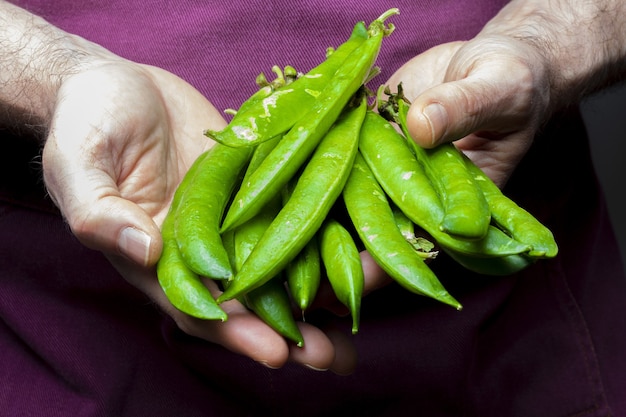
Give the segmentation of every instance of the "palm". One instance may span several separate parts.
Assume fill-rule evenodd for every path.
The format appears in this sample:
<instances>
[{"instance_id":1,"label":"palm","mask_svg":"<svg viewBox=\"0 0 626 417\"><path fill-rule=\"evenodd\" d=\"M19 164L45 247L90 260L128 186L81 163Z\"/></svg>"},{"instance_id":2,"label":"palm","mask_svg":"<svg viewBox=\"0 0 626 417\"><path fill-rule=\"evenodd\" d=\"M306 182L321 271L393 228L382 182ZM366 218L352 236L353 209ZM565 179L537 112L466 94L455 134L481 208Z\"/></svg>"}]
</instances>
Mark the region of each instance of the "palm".
<instances>
[{"instance_id":1,"label":"palm","mask_svg":"<svg viewBox=\"0 0 626 417\"><path fill-rule=\"evenodd\" d=\"M175 76L153 67L112 65L83 73L73 78L63 86L44 155L46 181L51 193L72 225L79 227L91 219L80 217L98 215L75 206L82 203L61 192L70 182L75 191L83 191L93 199L120 199L137 205L150 217L157 221L164 215L172 195L183 174L199 154L209 146L209 142L202 134L203 129L224 123L215 109L195 90ZM96 194L87 188L95 188ZM89 240L89 230L85 238Z\"/></svg>"}]
</instances>

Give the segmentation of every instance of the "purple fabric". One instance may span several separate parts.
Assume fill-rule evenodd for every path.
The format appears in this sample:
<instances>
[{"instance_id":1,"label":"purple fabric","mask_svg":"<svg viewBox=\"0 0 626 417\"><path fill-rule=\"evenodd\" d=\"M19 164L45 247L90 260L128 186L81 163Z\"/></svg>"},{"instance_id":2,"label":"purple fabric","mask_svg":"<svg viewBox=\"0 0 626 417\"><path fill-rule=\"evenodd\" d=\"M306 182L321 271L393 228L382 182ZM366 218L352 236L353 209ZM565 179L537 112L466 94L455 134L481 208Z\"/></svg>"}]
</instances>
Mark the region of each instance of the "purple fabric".
<instances>
[{"instance_id":1,"label":"purple fabric","mask_svg":"<svg viewBox=\"0 0 626 417\"><path fill-rule=\"evenodd\" d=\"M339 3L324 1L223 2L146 0L142 1L68 1L22 0L14 2L30 9L71 33L77 33L125 57L139 62L158 65L179 75L190 82L208 97L218 109L237 107L256 87L253 81L261 70L269 76L273 65L292 65L304 72L321 61L328 46L336 46L349 36L353 24L361 20L369 22L391 7L398 7L402 13L392 19L398 31L386 40L379 61L383 71L380 77L382 83L398 66L424 49L445 41L466 39L475 34L490 17L506 2L502 0L430 0L417 2L405 0L382 5L376 1L351 0Z\"/></svg>"},{"instance_id":2,"label":"purple fabric","mask_svg":"<svg viewBox=\"0 0 626 417\"><path fill-rule=\"evenodd\" d=\"M3 137L0 155L0 364L0 416L113 416L120 417L219 416L470 416L545 417L626 415L626 316L622 311L626 282L604 203L593 170L579 117L575 114L555 119L517 170L505 191L554 230L561 250L557 259L542 262L515 276L500 278L473 276L441 256L432 266L444 283L466 308L459 312L391 286L364 299L361 333L354 337L360 357L357 373L346 378L291 366L271 371L225 350L183 334L142 295L121 278L102 256L77 242L41 190L40 176L34 163L37 147L16 138ZM276 63L306 69L318 62L326 46L338 44L348 33L346 22L374 19L383 9L377 2L317 2L246 2L244 11L234 3L209 5L198 1L32 2L19 2L69 31L98 42L128 58L165 67L193 83L219 108L234 107L254 89L253 78ZM405 60L435 43L472 37L505 1L433 1L399 1L398 32L388 39L380 59L383 80ZM321 314L308 318L321 324L334 324L349 333L348 321Z\"/></svg>"}]
</instances>

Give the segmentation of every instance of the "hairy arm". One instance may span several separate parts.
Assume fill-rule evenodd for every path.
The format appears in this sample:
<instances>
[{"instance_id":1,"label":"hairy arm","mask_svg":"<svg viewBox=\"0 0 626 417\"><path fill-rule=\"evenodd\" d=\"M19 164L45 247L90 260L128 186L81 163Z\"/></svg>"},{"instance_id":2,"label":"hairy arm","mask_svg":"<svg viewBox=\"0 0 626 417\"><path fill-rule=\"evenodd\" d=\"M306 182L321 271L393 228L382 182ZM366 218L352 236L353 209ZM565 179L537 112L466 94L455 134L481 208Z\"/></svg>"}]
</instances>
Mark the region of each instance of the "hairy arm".
<instances>
[{"instance_id":1,"label":"hairy arm","mask_svg":"<svg viewBox=\"0 0 626 417\"><path fill-rule=\"evenodd\" d=\"M530 44L542 55L545 60L550 92L550 109L558 109L571 103L577 102L583 97L626 78L626 3L622 0L515 0L509 3L484 29L480 35L495 36L508 36Z\"/></svg>"},{"instance_id":2,"label":"hairy arm","mask_svg":"<svg viewBox=\"0 0 626 417\"><path fill-rule=\"evenodd\" d=\"M80 38L67 33L49 24L45 20L7 2L0 0L0 126L17 130L26 134L35 134L41 137L47 132L55 104L57 93L64 78L85 66L96 57L104 57L106 53L98 47Z\"/></svg>"}]
</instances>

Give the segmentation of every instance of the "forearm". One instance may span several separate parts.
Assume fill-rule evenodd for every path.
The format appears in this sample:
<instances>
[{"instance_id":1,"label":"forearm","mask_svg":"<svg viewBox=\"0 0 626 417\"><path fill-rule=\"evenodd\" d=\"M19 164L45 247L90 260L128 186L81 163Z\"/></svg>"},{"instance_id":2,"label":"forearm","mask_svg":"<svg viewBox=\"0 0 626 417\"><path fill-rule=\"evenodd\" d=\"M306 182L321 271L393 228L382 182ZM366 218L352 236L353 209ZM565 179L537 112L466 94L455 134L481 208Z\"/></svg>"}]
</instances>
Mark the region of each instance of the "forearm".
<instances>
[{"instance_id":1,"label":"forearm","mask_svg":"<svg viewBox=\"0 0 626 417\"><path fill-rule=\"evenodd\" d=\"M45 132L55 105L57 91L64 78L86 65L101 52L98 47L78 37L69 34L51 25L42 19L24 10L4 1L0 0L0 127L14 129L26 133L34 133L41 137Z\"/></svg>"},{"instance_id":2,"label":"forearm","mask_svg":"<svg viewBox=\"0 0 626 417\"><path fill-rule=\"evenodd\" d=\"M482 34L511 36L522 41L531 43L543 57L547 67L550 86L550 108L557 109L577 101L586 95L618 81L626 78L626 3L622 0L512 0L484 29Z\"/></svg>"}]
</instances>

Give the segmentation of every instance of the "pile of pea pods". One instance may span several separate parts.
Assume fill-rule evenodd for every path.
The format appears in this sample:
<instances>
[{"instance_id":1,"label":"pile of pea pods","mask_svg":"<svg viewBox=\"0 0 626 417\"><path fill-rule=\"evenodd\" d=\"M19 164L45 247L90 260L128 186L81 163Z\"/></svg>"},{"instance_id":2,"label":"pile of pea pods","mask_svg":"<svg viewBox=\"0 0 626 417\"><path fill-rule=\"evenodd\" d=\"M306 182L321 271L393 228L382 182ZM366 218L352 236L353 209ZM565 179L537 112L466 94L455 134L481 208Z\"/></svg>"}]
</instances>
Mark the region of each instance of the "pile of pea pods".
<instances>
[{"instance_id":1,"label":"pile of pea pods","mask_svg":"<svg viewBox=\"0 0 626 417\"><path fill-rule=\"evenodd\" d=\"M353 333L357 333L365 279L360 254L363 248L392 279L411 292L434 299L460 310L462 305L445 289L429 266L441 249L466 268L483 274L500 275L515 273L542 258L556 257L557 246L551 231L509 198L452 143L422 150L409 136L406 127L407 102L399 84L397 94L381 88L375 94L365 86L378 72L375 62L384 39L396 29L387 20L399 12L391 8L369 25L358 21L347 40L336 48L328 48L324 61L303 75L290 68L272 68L277 77L270 82L262 75L256 80L260 88L235 111L228 125L220 131L207 130L205 134L217 143L195 161L177 189L162 228L164 247L156 272L166 296L176 308L196 318L225 321L228 317L219 304L236 298L286 338L301 347L304 343L293 311L310 309L321 283L327 279L337 299L350 310ZM221 292L211 293L203 281L208 278L217 283Z\"/></svg>"}]
</instances>

